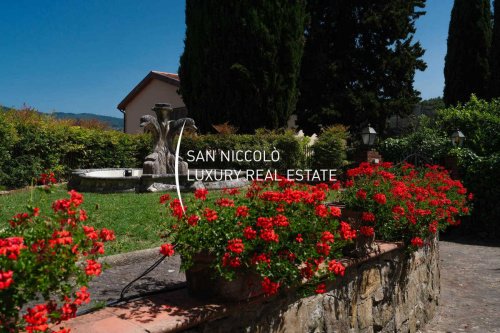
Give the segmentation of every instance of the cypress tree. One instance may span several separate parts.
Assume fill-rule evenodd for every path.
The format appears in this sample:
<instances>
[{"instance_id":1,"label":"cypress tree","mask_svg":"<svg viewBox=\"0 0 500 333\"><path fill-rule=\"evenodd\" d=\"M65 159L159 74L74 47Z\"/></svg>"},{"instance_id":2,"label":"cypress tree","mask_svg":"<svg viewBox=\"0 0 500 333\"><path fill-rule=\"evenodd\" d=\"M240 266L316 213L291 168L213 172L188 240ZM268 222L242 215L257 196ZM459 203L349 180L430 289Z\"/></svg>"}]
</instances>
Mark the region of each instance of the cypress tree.
<instances>
[{"instance_id":1,"label":"cypress tree","mask_svg":"<svg viewBox=\"0 0 500 333\"><path fill-rule=\"evenodd\" d=\"M298 93L297 83L304 42L303 37L306 16L304 0L240 0L236 1L220 0L186 0L186 28L185 49L180 61L179 75L181 83L180 92L191 115L203 132L212 130L212 125L227 122L239 128L241 132L251 132L260 127L277 128L285 125L291 112L295 110Z\"/></svg>"},{"instance_id":2,"label":"cypress tree","mask_svg":"<svg viewBox=\"0 0 500 333\"><path fill-rule=\"evenodd\" d=\"M410 113L419 99L419 93L413 88L414 71L425 69L426 65L421 59L424 53L420 43L412 41L415 30L415 21L424 13L421 9L425 7L425 0L406 1L394 0L379 1L375 0L340 0L334 1L308 0L308 7L310 21L306 29L306 42L301 72L300 88L301 94L297 111L301 127L310 132L318 130L318 124L326 125L334 123L340 123L356 128L370 122L383 132L387 118L395 114L402 115Z\"/></svg>"},{"instance_id":3,"label":"cypress tree","mask_svg":"<svg viewBox=\"0 0 500 333\"><path fill-rule=\"evenodd\" d=\"M454 105L458 103L464 103L470 99L471 94L475 94L479 97L483 98L488 96L488 85L490 73L489 62L492 29L491 24L491 13L490 0L455 0L451 15L448 38L448 48L445 63L444 73L445 77L444 100L446 105Z\"/></svg>"},{"instance_id":4,"label":"cypress tree","mask_svg":"<svg viewBox=\"0 0 500 333\"><path fill-rule=\"evenodd\" d=\"M491 80L490 93L492 98L496 98L500 97L500 0L494 0L494 24L492 42L492 49L490 61L491 71Z\"/></svg>"}]
</instances>

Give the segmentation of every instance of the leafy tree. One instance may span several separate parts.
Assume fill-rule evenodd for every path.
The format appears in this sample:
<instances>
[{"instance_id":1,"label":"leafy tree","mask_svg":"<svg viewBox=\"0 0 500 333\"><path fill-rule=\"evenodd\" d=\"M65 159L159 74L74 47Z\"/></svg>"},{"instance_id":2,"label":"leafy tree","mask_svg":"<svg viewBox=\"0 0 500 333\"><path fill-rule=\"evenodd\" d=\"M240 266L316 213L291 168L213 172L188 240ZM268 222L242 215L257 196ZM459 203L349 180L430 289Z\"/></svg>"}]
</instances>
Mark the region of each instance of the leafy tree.
<instances>
[{"instance_id":1,"label":"leafy tree","mask_svg":"<svg viewBox=\"0 0 500 333\"><path fill-rule=\"evenodd\" d=\"M500 0L494 0L494 25L492 41L492 49L490 61L491 69L491 82L490 91L491 97L495 98L500 97Z\"/></svg>"},{"instance_id":2,"label":"leafy tree","mask_svg":"<svg viewBox=\"0 0 500 333\"><path fill-rule=\"evenodd\" d=\"M424 13L421 9L425 7L425 0L402 1L398 0L375 1L357 0L341 0L333 1L309 0L307 4L310 17L310 21L306 28L306 42L301 71L300 89L301 93L297 112L299 117L300 126L308 132L317 131L319 124L326 125L337 123L356 127L370 122L376 126L378 132L383 132L388 116L409 114L419 99L419 94L413 87L415 70L424 70L426 66L421 59L424 53L420 43L412 41L415 30L415 21Z\"/></svg>"},{"instance_id":3,"label":"leafy tree","mask_svg":"<svg viewBox=\"0 0 500 333\"><path fill-rule=\"evenodd\" d=\"M186 0L186 23L187 27L184 52L181 58L179 72L181 84L180 91L191 115L203 131L213 130L212 125L221 124L227 122L239 128L240 132L251 132L258 127L277 128L285 125L290 114L295 109L298 92L297 85L300 63L303 51L303 35L306 17L305 0L244 0L234 1L208 0L204 1Z\"/></svg>"},{"instance_id":4,"label":"leafy tree","mask_svg":"<svg viewBox=\"0 0 500 333\"><path fill-rule=\"evenodd\" d=\"M480 97L486 97L488 94L488 85L490 73L489 62L492 29L491 24L491 13L490 0L455 0L451 15L451 19L449 29L447 54L445 60L445 67L444 71L445 77L444 100L446 105L453 105L466 102L470 99L471 94L475 94Z\"/></svg>"}]
</instances>

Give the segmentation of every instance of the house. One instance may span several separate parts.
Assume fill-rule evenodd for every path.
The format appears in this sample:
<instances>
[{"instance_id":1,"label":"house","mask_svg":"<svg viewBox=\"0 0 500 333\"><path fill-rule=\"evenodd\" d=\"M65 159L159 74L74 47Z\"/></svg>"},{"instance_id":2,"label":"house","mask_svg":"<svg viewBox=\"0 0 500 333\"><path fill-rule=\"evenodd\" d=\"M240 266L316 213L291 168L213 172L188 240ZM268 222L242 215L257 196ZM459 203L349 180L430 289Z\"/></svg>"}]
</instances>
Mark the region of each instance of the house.
<instances>
[{"instance_id":1,"label":"house","mask_svg":"<svg viewBox=\"0 0 500 333\"><path fill-rule=\"evenodd\" d=\"M187 115L187 110L181 96L177 93L180 83L178 75L176 74L157 71L152 71L141 81L140 81L118 105L117 108L124 113L124 132L132 134L135 133L143 133L140 124L140 118L145 114L155 115L150 109L157 103L170 103L174 109L174 113L172 119L178 119Z\"/></svg>"}]
</instances>

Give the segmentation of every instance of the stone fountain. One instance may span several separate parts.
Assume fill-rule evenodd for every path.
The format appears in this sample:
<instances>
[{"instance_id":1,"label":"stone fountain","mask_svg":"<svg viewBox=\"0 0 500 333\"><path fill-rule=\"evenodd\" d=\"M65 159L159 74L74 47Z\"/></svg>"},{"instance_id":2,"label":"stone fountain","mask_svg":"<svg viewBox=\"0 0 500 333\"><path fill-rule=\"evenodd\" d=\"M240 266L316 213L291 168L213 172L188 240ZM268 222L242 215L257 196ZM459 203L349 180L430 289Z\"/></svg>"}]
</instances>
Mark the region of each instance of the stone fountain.
<instances>
[{"instance_id":1,"label":"stone fountain","mask_svg":"<svg viewBox=\"0 0 500 333\"><path fill-rule=\"evenodd\" d=\"M194 120L190 118L183 118L176 120L169 120L173 110L170 104L162 103L156 105L151 109L156 113L156 118L150 115L143 116L140 120L140 125L145 131L152 134L154 143L154 149L152 153L146 157L143 167L143 174L162 175L175 173L175 153L174 142L175 136L179 135L181 130L197 131ZM187 175L188 171L188 164L179 157L178 168L179 175Z\"/></svg>"},{"instance_id":2,"label":"stone fountain","mask_svg":"<svg viewBox=\"0 0 500 333\"><path fill-rule=\"evenodd\" d=\"M175 138L184 131L198 131L194 121L190 118L183 118L176 120L171 120L173 109L169 103L157 103L152 109L156 116L148 115L141 117L140 124L144 131L153 135L153 151L145 159L142 169L111 168L107 169L81 169L73 170L71 178L67 187L83 192L99 192L103 193L124 192L151 192L177 190L176 179L176 165L179 190L188 191L198 188L216 189L246 186L249 182L242 178L238 178L221 181L194 181L189 179L188 175L195 174L197 170L188 170L188 163L177 154L174 146Z\"/></svg>"}]
</instances>

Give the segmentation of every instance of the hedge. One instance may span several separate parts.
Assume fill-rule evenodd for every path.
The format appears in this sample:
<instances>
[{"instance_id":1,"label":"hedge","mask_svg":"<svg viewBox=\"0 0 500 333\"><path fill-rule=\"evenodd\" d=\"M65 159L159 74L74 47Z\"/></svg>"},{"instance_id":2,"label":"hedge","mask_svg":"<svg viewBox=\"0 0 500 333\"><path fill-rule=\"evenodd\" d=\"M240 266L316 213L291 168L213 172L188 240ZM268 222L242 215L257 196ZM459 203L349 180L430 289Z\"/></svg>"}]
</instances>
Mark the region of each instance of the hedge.
<instances>
[{"instance_id":1,"label":"hedge","mask_svg":"<svg viewBox=\"0 0 500 333\"><path fill-rule=\"evenodd\" d=\"M305 149L306 140L298 138L291 132L278 133L262 131L257 131L256 135L226 134L186 135L182 137L181 148L181 156L188 161L190 168L220 169L235 169L239 170L254 169L275 169L281 171L289 169L294 169L303 168L306 162ZM275 161L256 161L252 158L248 158L252 161L238 161L231 158L229 162L226 158L221 158L221 151L227 154L227 152L246 151L259 151L266 154L267 159L269 160L272 152L275 151L279 152L279 160ZM216 151L216 155L215 162L205 156L205 151ZM197 157L200 152L205 157L193 160L192 156Z\"/></svg>"},{"instance_id":2,"label":"hedge","mask_svg":"<svg viewBox=\"0 0 500 333\"><path fill-rule=\"evenodd\" d=\"M0 112L0 188L17 188L31 184L40 174L49 170L54 171L59 178L67 179L72 169L126 167L141 167L144 159L153 149L150 135L131 135L111 130L103 130L98 126L91 128L76 126L69 121L60 120L28 110ZM181 146L181 154L187 160L187 151L192 150L196 152L214 149L227 151L246 150L266 152L268 157L275 150L279 152L279 160L272 162L258 162L218 161L209 163L200 161L189 163L190 168L233 169L274 169L281 170L304 168L307 163L305 152L307 138L297 138L291 131L279 133L260 130L254 135L221 134L193 135L184 134Z\"/></svg>"},{"instance_id":3,"label":"hedge","mask_svg":"<svg viewBox=\"0 0 500 333\"><path fill-rule=\"evenodd\" d=\"M0 186L6 188L17 188L31 184L36 177L47 170L55 171L59 178L67 178L72 169L84 168L140 167L151 146L150 137L146 135L130 135L111 130L103 130L99 128L88 128L72 125L71 121L60 121L33 111L16 111L0 112Z\"/></svg>"}]
</instances>

